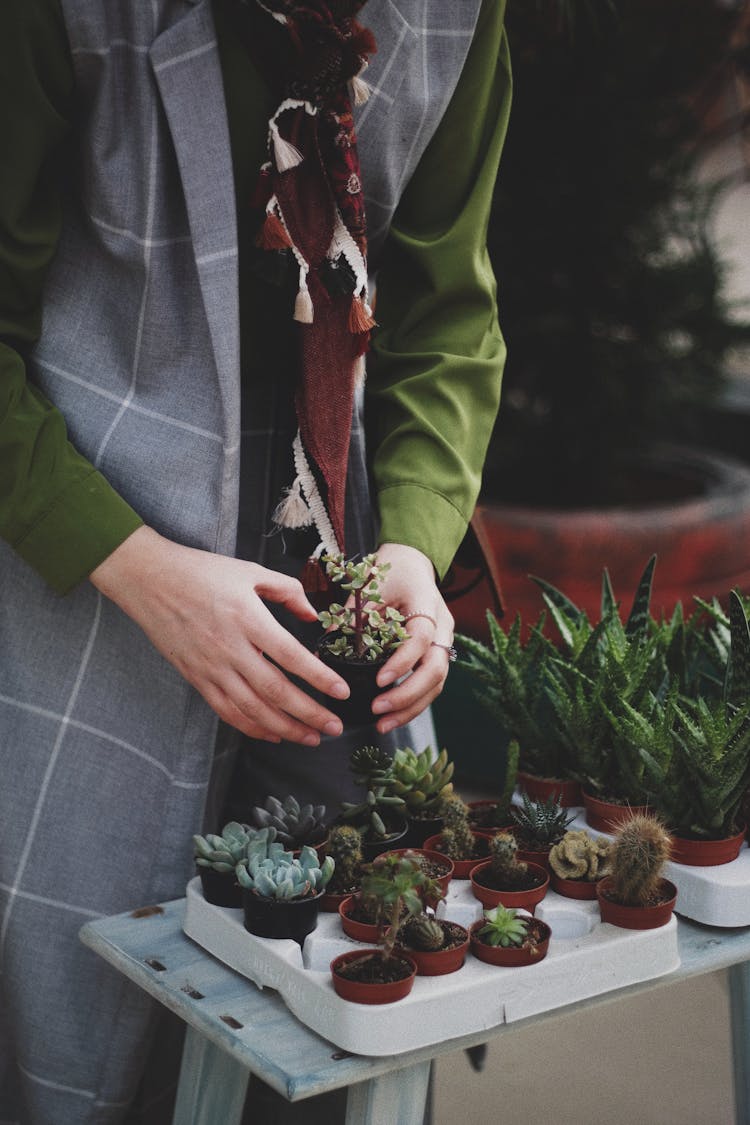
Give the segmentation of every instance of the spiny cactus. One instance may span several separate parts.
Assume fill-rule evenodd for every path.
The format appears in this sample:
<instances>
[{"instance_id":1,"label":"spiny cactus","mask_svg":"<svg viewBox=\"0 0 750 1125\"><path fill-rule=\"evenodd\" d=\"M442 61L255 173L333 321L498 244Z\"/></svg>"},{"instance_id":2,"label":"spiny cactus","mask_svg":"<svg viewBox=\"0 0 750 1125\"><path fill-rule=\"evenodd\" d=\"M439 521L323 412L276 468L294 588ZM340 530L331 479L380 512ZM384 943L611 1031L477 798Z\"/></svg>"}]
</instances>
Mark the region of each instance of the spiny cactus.
<instances>
[{"instance_id":1,"label":"spiny cactus","mask_svg":"<svg viewBox=\"0 0 750 1125\"><path fill-rule=\"evenodd\" d=\"M554 873L559 877L565 879L578 879L593 882L601 878L609 873L609 856L611 848L610 842L604 838L594 838L584 830L569 830L562 840L551 848L549 855L549 863Z\"/></svg>"},{"instance_id":2,"label":"spiny cactus","mask_svg":"<svg viewBox=\"0 0 750 1125\"><path fill-rule=\"evenodd\" d=\"M363 860L361 835L355 827L348 825L341 825L333 828L329 836L326 853L334 858L335 868L335 874L329 887L329 891L333 889L333 884L342 890L348 890L358 885L361 878Z\"/></svg>"},{"instance_id":3,"label":"spiny cactus","mask_svg":"<svg viewBox=\"0 0 750 1125\"><path fill-rule=\"evenodd\" d=\"M433 916L423 913L407 921L402 927L400 933L406 944L411 948L421 951L436 951L441 949L445 942L445 936L442 926Z\"/></svg>"},{"instance_id":4,"label":"spiny cactus","mask_svg":"<svg viewBox=\"0 0 750 1125\"><path fill-rule=\"evenodd\" d=\"M490 840L489 849L491 860L491 874L494 882L508 889L526 882L528 871L527 863L517 859L517 841L509 834L499 833Z\"/></svg>"},{"instance_id":5,"label":"spiny cactus","mask_svg":"<svg viewBox=\"0 0 750 1125\"><path fill-rule=\"evenodd\" d=\"M446 749L441 750L440 754L433 760L431 747L427 746L419 755L409 748L395 750L392 767L394 781L393 792L404 799L408 813L417 814L436 809L453 791L451 780L454 769L453 763L449 761Z\"/></svg>"},{"instance_id":6,"label":"spiny cactus","mask_svg":"<svg viewBox=\"0 0 750 1125\"><path fill-rule=\"evenodd\" d=\"M470 826L468 805L458 795L454 794L445 801L443 807L444 827L441 833L441 850L452 859L471 859L475 850L475 839Z\"/></svg>"},{"instance_id":7,"label":"spiny cactus","mask_svg":"<svg viewBox=\"0 0 750 1125\"><path fill-rule=\"evenodd\" d=\"M279 841L291 848L296 848L305 843L316 842L325 837L325 805L300 804L292 794L281 800L273 796L268 796L263 807L256 806L251 810L250 819L255 828L274 827Z\"/></svg>"},{"instance_id":8,"label":"spiny cactus","mask_svg":"<svg viewBox=\"0 0 750 1125\"><path fill-rule=\"evenodd\" d=\"M218 872L225 873L233 872L237 864L245 855L247 845L255 832L246 826L231 820L222 830L221 835L211 834L193 836L194 852L196 864L201 867L210 868Z\"/></svg>"},{"instance_id":9,"label":"spiny cactus","mask_svg":"<svg viewBox=\"0 0 750 1125\"><path fill-rule=\"evenodd\" d=\"M522 792L522 808L512 807L511 815L521 834L528 850L542 850L561 840L569 823L575 818L576 813L562 808L555 800L553 796L544 801L532 802L526 793Z\"/></svg>"},{"instance_id":10,"label":"spiny cactus","mask_svg":"<svg viewBox=\"0 0 750 1125\"><path fill-rule=\"evenodd\" d=\"M615 835L610 852L611 878L610 887L612 898L622 905L645 906L658 902L664 864L669 858L671 847L671 839L662 823L656 817L645 815L634 815L623 824Z\"/></svg>"},{"instance_id":11,"label":"spiny cactus","mask_svg":"<svg viewBox=\"0 0 750 1125\"><path fill-rule=\"evenodd\" d=\"M476 932L487 945L506 947L520 947L523 943L527 936L527 925L528 919L513 909L499 905L491 909L484 909L485 925Z\"/></svg>"}]
</instances>

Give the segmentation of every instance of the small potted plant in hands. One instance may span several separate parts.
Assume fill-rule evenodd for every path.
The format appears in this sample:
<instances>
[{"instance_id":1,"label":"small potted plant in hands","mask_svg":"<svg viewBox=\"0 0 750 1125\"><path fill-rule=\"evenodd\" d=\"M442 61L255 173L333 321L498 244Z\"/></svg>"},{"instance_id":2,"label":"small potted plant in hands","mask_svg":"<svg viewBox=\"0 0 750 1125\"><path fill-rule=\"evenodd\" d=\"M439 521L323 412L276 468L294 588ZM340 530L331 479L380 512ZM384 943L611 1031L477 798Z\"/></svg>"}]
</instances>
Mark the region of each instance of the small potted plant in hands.
<instances>
[{"instance_id":1,"label":"small potted plant in hands","mask_svg":"<svg viewBox=\"0 0 750 1125\"><path fill-rule=\"evenodd\" d=\"M439 893L435 884L415 863L404 857L392 855L378 858L368 869L362 881L362 897L372 912L379 937L380 948L361 949L341 954L330 963L334 988L339 996L361 1003L384 1003L403 998L410 992L416 972L415 960L396 948L400 927L407 918L422 913L425 899Z\"/></svg>"},{"instance_id":2,"label":"small potted plant in hands","mask_svg":"<svg viewBox=\"0 0 750 1125\"><path fill-rule=\"evenodd\" d=\"M315 850L304 845L298 857L283 849L283 845L274 839L273 830L261 829L248 843L245 855L236 868L237 879L243 890L244 925L247 930L258 936L270 938L290 938L302 944L306 935L316 927L321 894L333 874L334 862L330 856L321 863Z\"/></svg>"},{"instance_id":3,"label":"small potted plant in hands","mask_svg":"<svg viewBox=\"0 0 750 1125\"><path fill-rule=\"evenodd\" d=\"M477 958L487 963L509 967L529 965L542 960L547 954L551 932L550 928L545 922L520 913L515 909L498 905L493 908L484 910L484 918L473 924L470 930L471 951Z\"/></svg>"},{"instance_id":4,"label":"small potted plant in hands","mask_svg":"<svg viewBox=\"0 0 750 1125\"><path fill-rule=\"evenodd\" d=\"M350 595L350 604L332 603L328 609L319 613L319 619L326 631L318 644L318 654L323 661L345 679L351 689L349 698L342 701L326 698L326 705L338 715L346 725L364 725L373 721L371 705L378 692L376 677L378 670L408 635L403 623L405 619L394 607L384 606L378 587L391 564L377 564L375 554L369 554L358 563L340 556L324 555L323 559L328 577Z\"/></svg>"},{"instance_id":5,"label":"small potted plant in hands","mask_svg":"<svg viewBox=\"0 0 750 1125\"><path fill-rule=\"evenodd\" d=\"M638 814L623 823L615 835L610 852L611 874L597 883L597 894L602 921L625 928L638 929L650 929L666 924L671 917L677 894L676 885L662 877L664 866L670 856L671 839L665 828L656 817Z\"/></svg>"},{"instance_id":6,"label":"small potted plant in hands","mask_svg":"<svg viewBox=\"0 0 750 1125\"><path fill-rule=\"evenodd\" d=\"M342 802L341 819L357 828L361 836L363 853L366 860L374 859L376 855L392 847L406 835L405 801L394 793L394 781L391 756L376 746L365 746L354 751L350 758L350 765L355 781L365 787L365 797L360 803Z\"/></svg>"}]
</instances>

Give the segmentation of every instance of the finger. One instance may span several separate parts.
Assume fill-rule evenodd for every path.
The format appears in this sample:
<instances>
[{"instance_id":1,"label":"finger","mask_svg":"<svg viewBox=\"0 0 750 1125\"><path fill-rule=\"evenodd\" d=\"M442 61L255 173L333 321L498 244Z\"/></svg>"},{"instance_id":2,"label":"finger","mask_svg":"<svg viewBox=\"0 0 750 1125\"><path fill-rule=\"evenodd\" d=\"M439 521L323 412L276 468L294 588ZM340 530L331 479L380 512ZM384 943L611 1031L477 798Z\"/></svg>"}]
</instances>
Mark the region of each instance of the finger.
<instances>
[{"instance_id":1,"label":"finger","mask_svg":"<svg viewBox=\"0 0 750 1125\"><path fill-rule=\"evenodd\" d=\"M295 685L274 665L259 653L244 665L234 667L240 684L235 686L235 692L248 697L252 706L254 695L272 712L281 715L287 720L296 720L304 729L303 735L292 740L306 742L305 736L312 732L335 736L342 734L343 724L338 717ZM240 700L235 696L238 705L242 707Z\"/></svg>"},{"instance_id":2,"label":"finger","mask_svg":"<svg viewBox=\"0 0 750 1125\"><path fill-rule=\"evenodd\" d=\"M215 713L225 722L250 738L255 738L276 743L280 742L280 737L274 734L238 709L220 688L215 683L197 689Z\"/></svg>"},{"instance_id":3,"label":"finger","mask_svg":"<svg viewBox=\"0 0 750 1125\"><path fill-rule=\"evenodd\" d=\"M283 606L302 619L312 621L317 619L317 612L308 599L300 581L289 576L275 573L270 576L268 571L259 568L262 575L254 585L255 592L264 599Z\"/></svg>"},{"instance_id":4,"label":"finger","mask_svg":"<svg viewBox=\"0 0 750 1125\"><path fill-rule=\"evenodd\" d=\"M257 691L239 676L235 674L216 686L224 698L224 706L236 712L235 721L240 716L244 717L242 726L250 726L253 730L252 736L278 742L282 739L307 746L317 746L320 742L320 732L297 720L281 709L272 705ZM339 733L342 728L340 721L332 717L332 724L336 723ZM259 735L258 731L265 732Z\"/></svg>"},{"instance_id":5,"label":"finger","mask_svg":"<svg viewBox=\"0 0 750 1125\"><path fill-rule=\"evenodd\" d=\"M422 696L410 706L391 712L377 720L376 727L379 733L384 734L404 725L421 714L440 693L443 685L438 685L433 690Z\"/></svg>"},{"instance_id":6,"label":"finger","mask_svg":"<svg viewBox=\"0 0 750 1125\"><path fill-rule=\"evenodd\" d=\"M283 669L304 680L314 688L337 699L347 699L351 691L345 681L308 650L277 622L271 613L262 603L258 603L258 613L262 615L262 629L259 631L257 619L252 625L252 633L246 628L246 637L253 651L258 651L258 638L262 632L262 651Z\"/></svg>"},{"instance_id":7,"label":"finger","mask_svg":"<svg viewBox=\"0 0 750 1125\"><path fill-rule=\"evenodd\" d=\"M447 655L441 650L431 648L414 671L392 689L376 697L372 709L375 715L397 712L406 709L411 709L419 705L419 701L429 696L433 698L442 688L447 677L448 663Z\"/></svg>"}]
</instances>

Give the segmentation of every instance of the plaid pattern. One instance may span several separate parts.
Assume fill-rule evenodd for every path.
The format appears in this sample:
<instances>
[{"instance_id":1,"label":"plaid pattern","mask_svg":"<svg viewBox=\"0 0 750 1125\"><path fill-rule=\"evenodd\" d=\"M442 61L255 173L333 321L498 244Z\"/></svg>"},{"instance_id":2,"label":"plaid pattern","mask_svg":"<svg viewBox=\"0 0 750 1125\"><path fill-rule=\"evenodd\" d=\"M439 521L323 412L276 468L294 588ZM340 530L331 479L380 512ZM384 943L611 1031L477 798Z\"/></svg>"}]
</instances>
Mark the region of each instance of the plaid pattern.
<instances>
[{"instance_id":1,"label":"plaid pattern","mask_svg":"<svg viewBox=\"0 0 750 1125\"><path fill-rule=\"evenodd\" d=\"M214 30L208 1L155 0L149 5L62 0L82 104L93 108L82 119L79 178L83 197L65 213L64 236L46 287L44 333L30 363L36 381L65 414L73 441L155 528L187 544L228 553L235 551L241 453L236 238L230 149ZM190 836L200 824L213 771L229 762L212 713L121 612L88 585L59 600L4 545L0 545L0 916L0 1049L13 1040L28 1116L33 1125L108 1125L121 1120L141 1070L152 1014L148 999L77 942L77 930L89 918L180 895L191 869ZM392 212L451 95L470 42L480 0L371 0L361 19L375 31L379 48L367 76L374 93L359 115L358 129L371 233L371 261L376 261ZM244 506L260 511L277 497L272 434L250 433ZM360 514L367 491L360 429L354 426L352 490ZM243 547L253 556L270 562L261 520L243 531ZM11 1103L0 1095L0 1118L15 1120ZM18 1080L9 1066L7 1088Z\"/></svg>"}]
</instances>

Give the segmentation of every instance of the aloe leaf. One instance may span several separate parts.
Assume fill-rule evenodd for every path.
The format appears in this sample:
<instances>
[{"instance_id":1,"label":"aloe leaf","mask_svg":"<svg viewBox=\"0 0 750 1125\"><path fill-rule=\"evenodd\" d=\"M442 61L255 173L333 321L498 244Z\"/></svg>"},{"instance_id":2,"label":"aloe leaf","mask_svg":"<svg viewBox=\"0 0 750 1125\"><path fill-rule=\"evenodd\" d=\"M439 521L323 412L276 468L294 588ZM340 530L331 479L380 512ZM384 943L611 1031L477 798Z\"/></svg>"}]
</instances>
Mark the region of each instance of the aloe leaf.
<instances>
[{"instance_id":1,"label":"aloe leaf","mask_svg":"<svg viewBox=\"0 0 750 1125\"><path fill-rule=\"evenodd\" d=\"M657 556L653 554L647 564L642 575L637 588L630 613L626 623L625 630L626 634L631 637L639 634L643 634L647 631L650 619L650 604L654 572Z\"/></svg>"}]
</instances>

